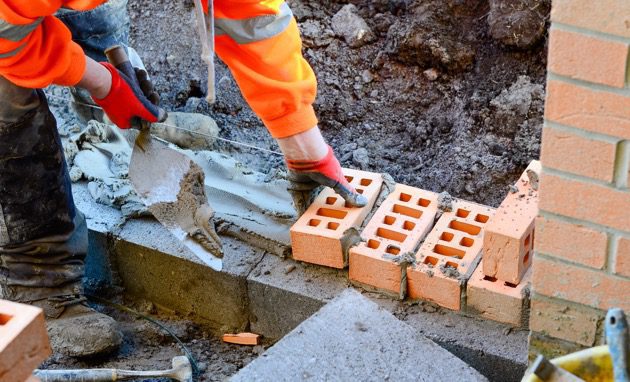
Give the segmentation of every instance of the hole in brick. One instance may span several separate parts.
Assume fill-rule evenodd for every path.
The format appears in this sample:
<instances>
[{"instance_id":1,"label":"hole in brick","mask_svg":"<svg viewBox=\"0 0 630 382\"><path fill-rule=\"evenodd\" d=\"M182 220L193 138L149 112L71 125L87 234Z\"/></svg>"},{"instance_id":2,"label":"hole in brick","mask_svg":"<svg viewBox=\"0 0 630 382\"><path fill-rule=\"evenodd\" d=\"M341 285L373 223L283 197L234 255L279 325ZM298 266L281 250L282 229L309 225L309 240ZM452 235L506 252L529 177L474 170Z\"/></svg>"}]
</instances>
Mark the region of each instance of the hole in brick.
<instances>
[{"instance_id":1,"label":"hole in brick","mask_svg":"<svg viewBox=\"0 0 630 382\"><path fill-rule=\"evenodd\" d=\"M470 238L466 237L465 237L460 240L460 245L466 247L470 247L474 244L474 240Z\"/></svg>"},{"instance_id":2,"label":"hole in brick","mask_svg":"<svg viewBox=\"0 0 630 382\"><path fill-rule=\"evenodd\" d=\"M496 282L497 280L497 278L489 276L484 276L483 280L491 282Z\"/></svg>"},{"instance_id":3,"label":"hole in brick","mask_svg":"<svg viewBox=\"0 0 630 382\"><path fill-rule=\"evenodd\" d=\"M395 213L397 213L418 219L422 216L422 211L416 209L401 205L397 204L395 204L392 211Z\"/></svg>"},{"instance_id":4,"label":"hole in brick","mask_svg":"<svg viewBox=\"0 0 630 382\"><path fill-rule=\"evenodd\" d=\"M372 182L372 180L371 179L367 179L363 178L362 180L361 178L360 185L365 186L369 186Z\"/></svg>"},{"instance_id":5,"label":"hole in brick","mask_svg":"<svg viewBox=\"0 0 630 382\"><path fill-rule=\"evenodd\" d=\"M455 269L457 269L459 265L459 264L452 262L446 262L445 266L448 267Z\"/></svg>"},{"instance_id":6,"label":"hole in brick","mask_svg":"<svg viewBox=\"0 0 630 382\"><path fill-rule=\"evenodd\" d=\"M400 248L396 246L390 245L389 245L386 250L387 253L394 255L398 255L400 252Z\"/></svg>"},{"instance_id":7,"label":"hole in brick","mask_svg":"<svg viewBox=\"0 0 630 382\"><path fill-rule=\"evenodd\" d=\"M475 221L482 223L486 223L489 219L489 215L477 214L475 218Z\"/></svg>"},{"instance_id":8,"label":"hole in brick","mask_svg":"<svg viewBox=\"0 0 630 382\"><path fill-rule=\"evenodd\" d=\"M440 241L441 240L449 242L453 239L454 235L452 233L448 232L443 232L440 237Z\"/></svg>"},{"instance_id":9,"label":"hole in brick","mask_svg":"<svg viewBox=\"0 0 630 382\"><path fill-rule=\"evenodd\" d=\"M514 284L507 282L505 282L504 285L511 288L515 288L519 285L516 284Z\"/></svg>"},{"instance_id":10,"label":"hole in brick","mask_svg":"<svg viewBox=\"0 0 630 382\"><path fill-rule=\"evenodd\" d=\"M461 208L456 211L456 215L457 217L466 218L470 213L470 211L463 209L462 210Z\"/></svg>"},{"instance_id":11,"label":"hole in brick","mask_svg":"<svg viewBox=\"0 0 630 382\"><path fill-rule=\"evenodd\" d=\"M400 242L403 242L407 237L407 235L391 230L383 228L378 228L376 232L377 236L382 238Z\"/></svg>"},{"instance_id":12,"label":"hole in brick","mask_svg":"<svg viewBox=\"0 0 630 382\"><path fill-rule=\"evenodd\" d=\"M464 251L448 246L444 245L436 244L433 249L433 252L445 256L460 258L460 259L464 257L465 253Z\"/></svg>"},{"instance_id":13,"label":"hole in brick","mask_svg":"<svg viewBox=\"0 0 630 382\"><path fill-rule=\"evenodd\" d=\"M0 313L0 325L4 325L8 323L12 318L12 316L10 315Z\"/></svg>"},{"instance_id":14,"label":"hole in brick","mask_svg":"<svg viewBox=\"0 0 630 382\"><path fill-rule=\"evenodd\" d=\"M317 227L321 222L321 220L317 219L310 219L308 225L310 226Z\"/></svg>"},{"instance_id":15,"label":"hole in brick","mask_svg":"<svg viewBox=\"0 0 630 382\"><path fill-rule=\"evenodd\" d=\"M342 219L346 217L347 213L346 211L342 211L325 208L319 208L316 214L320 216L337 219Z\"/></svg>"},{"instance_id":16,"label":"hole in brick","mask_svg":"<svg viewBox=\"0 0 630 382\"><path fill-rule=\"evenodd\" d=\"M376 240L371 239L367 241L367 246L372 249L377 249L380 245L381 244L380 242Z\"/></svg>"},{"instance_id":17,"label":"hole in brick","mask_svg":"<svg viewBox=\"0 0 630 382\"><path fill-rule=\"evenodd\" d=\"M523 263L524 265L528 263L530 255L530 251L528 250L525 255L523 259Z\"/></svg>"},{"instance_id":18,"label":"hole in brick","mask_svg":"<svg viewBox=\"0 0 630 382\"><path fill-rule=\"evenodd\" d=\"M450 228L467 233L471 235L476 235L480 233L481 229L480 227L466 223L455 220L454 220L449 224L449 228Z\"/></svg>"},{"instance_id":19,"label":"hole in brick","mask_svg":"<svg viewBox=\"0 0 630 382\"><path fill-rule=\"evenodd\" d=\"M423 198L420 198L418 202L418 205L422 207L428 207L431 203L431 201Z\"/></svg>"},{"instance_id":20,"label":"hole in brick","mask_svg":"<svg viewBox=\"0 0 630 382\"><path fill-rule=\"evenodd\" d=\"M401 193L399 197L399 200L405 202L409 202L411 199L411 195L405 193Z\"/></svg>"},{"instance_id":21,"label":"hole in brick","mask_svg":"<svg viewBox=\"0 0 630 382\"><path fill-rule=\"evenodd\" d=\"M346 179L348 183L352 182L354 178L351 176L345 176Z\"/></svg>"},{"instance_id":22,"label":"hole in brick","mask_svg":"<svg viewBox=\"0 0 630 382\"><path fill-rule=\"evenodd\" d=\"M327 226L328 229L335 230L339 227L339 223L335 222L329 222Z\"/></svg>"},{"instance_id":23,"label":"hole in brick","mask_svg":"<svg viewBox=\"0 0 630 382\"><path fill-rule=\"evenodd\" d=\"M329 205L334 205L337 200L337 197L333 197L335 196L331 197L327 197L326 200L326 204Z\"/></svg>"},{"instance_id":24,"label":"hole in brick","mask_svg":"<svg viewBox=\"0 0 630 382\"><path fill-rule=\"evenodd\" d=\"M357 193L362 194L363 194L364 190L360 188L356 188Z\"/></svg>"},{"instance_id":25,"label":"hole in brick","mask_svg":"<svg viewBox=\"0 0 630 382\"><path fill-rule=\"evenodd\" d=\"M525 238L524 245L525 249L527 250L529 247L530 242L531 238L531 234L527 234L529 235Z\"/></svg>"},{"instance_id":26,"label":"hole in brick","mask_svg":"<svg viewBox=\"0 0 630 382\"><path fill-rule=\"evenodd\" d=\"M425 264L429 265L429 264L433 266L437 265L438 261L438 259L434 257L430 256L426 256L426 257L423 262Z\"/></svg>"},{"instance_id":27,"label":"hole in brick","mask_svg":"<svg viewBox=\"0 0 630 382\"><path fill-rule=\"evenodd\" d=\"M389 216L385 216L385 217L383 222L388 225L391 225L395 223L396 219L395 217Z\"/></svg>"},{"instance_id":28,"label":"hole in brick","mask_svg":"<svg viewBox=\"0 0 630 382\"><path fill-rule=\"evenodd\" d=\"M409 221L405 221L403 225L403 229L408 230L413 230L415 228L416 224L413 222Z\"/></svg>"}]
</instances>

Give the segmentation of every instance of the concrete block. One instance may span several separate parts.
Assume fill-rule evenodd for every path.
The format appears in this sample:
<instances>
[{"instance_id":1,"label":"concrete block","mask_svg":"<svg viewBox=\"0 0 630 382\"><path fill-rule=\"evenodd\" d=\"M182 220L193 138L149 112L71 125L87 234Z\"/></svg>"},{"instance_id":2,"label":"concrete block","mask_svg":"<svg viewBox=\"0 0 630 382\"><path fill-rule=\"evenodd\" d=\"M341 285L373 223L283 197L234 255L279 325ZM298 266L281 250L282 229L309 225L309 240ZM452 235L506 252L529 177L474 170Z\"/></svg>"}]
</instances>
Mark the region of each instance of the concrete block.
<instances>
[{"instance_id":1,"label":"concrete block","mask_svg":"<svg viewBox=\"0 0 630 382\"><path fill-rule=\"evenodd\" d=\"M453 210L443 214L416 254L416 265L408 268L408 292L410 298L428 300L453 310L460 310L462 288L474 270L480 259L483 243L484 227L495 212L492 208L456 199L453 204Z\"/></svg>"},{"instance_id":2,"label":"concrete block","mask_svg":"<svg viewBox=\"0 0 630 382\"><path fill-rule=\"evenodd\" d=\"M383 180L381 175L357 170L344 169L344 173L350 184L355 187L357 191L367 197L369 203L364 207L360 208L350 207L346 205L345 201L330 188L325 188L316 198L307 210L291 228L291 240L293 252L293 259L301 261L336 268L343 268L348 264L343 250L349 245L347 231L352 228L358 229L370 211L380 191Z\"/></svg>"},{"instance_id":3,"label":"concrete block","mask_svg":"<svg viewBox=\"0 0 630 382\"><path fill-rule=\"evenodd\" d=\"M386 256L398 256L408 252L413 252L432 228L437 212L437 194L401 184L397 184L394 190L384 201L361 233L362 242L349 250L349 278L354 283L394 294L399 294L402 273L399 265Z\"/></svg>"},{"instance_id":4,"label":"concrete block","mask_svg":"<svg viewBox=\"0 0 630 382\"><path fill-rule=\"evenodd\" d=\"M509 192L505 199L485 227L484 244L484 275L513 284L519 284L525 273L529 269L533 256L534 230L536 216L538 215L538 189L531 185L527 173L532 172L539 176L541 169L540 161L532 161L515 185L517 192Z\"/></svg>"},{"instance_id":5,"label":"concrete block","mask_svg":"<svg viewBox=\"0 0 630 382\"><path fill-rule=\"evenodd\" d=\"M349 289L303 323L233 377L232 381L237 381L358 380L370 381L393 380L486 381L485 377L456 357L356 292Z\"/></svg>"},{"instance_id":6,"label":"concrete block","mask_svg":"<svg viewBox=\"0 0 630 382\"><path fill-rule=\"evenodd\" d=\"M267 254L250 274L247 279L247 287L250 315L250 331L261 334L267 339L277 340L281 338L347 288L347 271L297 262L291 259L281 259L276 256Z\"/></svg>"},{"instance_id":7,"label":"concrete block","mask_svg":"<svg viewBox=\"0 0 630 382\"><path fill-rule=\"evenodd\" d=\"M14 382L25 381L32 373L52 352L49 342L42 309L28 305L16 303L0 299L0 382Z\"/></svg>"},{"instance_id":8,"label":"concrete block","mask_svg":"<svg viewBox=\"0 0 630 382\"><path fill-rule=\"evenodd\" d=\"M466 306L468 311L478 314L483 317L489 319L510 324L516 327L528 327L529 298L529 294L531 283L531 269L527 272L518 285L516 285L484 275L483 270L483 265L484 261L483 259L470 278L467 284L467 291Z\"/></svg>"}]
</instances>

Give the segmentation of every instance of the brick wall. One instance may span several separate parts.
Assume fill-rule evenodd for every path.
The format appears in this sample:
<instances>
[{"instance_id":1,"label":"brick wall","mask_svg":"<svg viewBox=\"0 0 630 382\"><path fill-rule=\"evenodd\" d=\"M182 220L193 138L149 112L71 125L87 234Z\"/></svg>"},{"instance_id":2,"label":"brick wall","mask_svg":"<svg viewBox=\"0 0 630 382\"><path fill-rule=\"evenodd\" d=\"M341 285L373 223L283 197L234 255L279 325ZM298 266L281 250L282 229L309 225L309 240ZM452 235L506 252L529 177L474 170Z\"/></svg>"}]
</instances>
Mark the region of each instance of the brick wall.
<instances>
[{"instance_id":1,"label":"brick wall","mask_svg":"<svg viewBox=\"0 0 630 382\"><path fill-rule=\"evenodd\" d=\"M530 320L530 355L540 352L552 356L595 345L602 341L602 320L606 310L614 306L623 308L630 314L630 179L630 0L553 0L552 4L548 67L547 94L541 156L543 169L540 187L540 213L537 220L533 269L533 293Z\"/></svg>"}]
</instances>

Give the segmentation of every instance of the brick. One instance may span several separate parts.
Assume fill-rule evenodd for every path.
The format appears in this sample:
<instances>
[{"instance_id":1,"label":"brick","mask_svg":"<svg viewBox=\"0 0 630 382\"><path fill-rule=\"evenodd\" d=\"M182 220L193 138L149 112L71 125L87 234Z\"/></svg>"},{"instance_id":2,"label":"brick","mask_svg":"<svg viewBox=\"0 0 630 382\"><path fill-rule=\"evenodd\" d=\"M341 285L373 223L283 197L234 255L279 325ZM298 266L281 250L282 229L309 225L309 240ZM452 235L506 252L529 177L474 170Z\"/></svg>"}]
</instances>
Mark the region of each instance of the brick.
<instances>
[{"instance_id":1,"label":"brick","mask_svg":"<svg viewBox=\"0 0 630 382\"><path fill-rule=\"evenodd\" d=\"M586 307L575 306L559 300L545 298L541 296L535 295L532 299L531 305L530 326L531 330L548 335L555 338L559 338L586 346L594 346L597 337L598 323L602 317L601 311Z\"/></svg>"},{"instance_id":2,"label":"brick","mask_svg":"<svg viewBox=\"0 0 630 382\"><path fill-rule=\"evenodd\" d=\"M223 342L234 344L245 345L249 345L254 346L259 344L260 340L260 335L253 333L245 332L240 333L232 333L224 334L222 337Z\"/></svg>"},{"instance_id":3,"label":"brick","mask_svg":"<svg viewBox=\"0 0 630 382\"><path fill-rule=\"evenodd\" d=\"M571 25L618 36L625 37L630 37L630 3L626 0L554 0L552 4L551 17L552 21Z\"/></svg>"},{"instance_id":4,"label":"brick","mask_svg":"<svg viewBox=\"0 0 630 382\"><path fill-rule=\"evenodd\" d=\"M349 261L349 277L352 282L380 290L398 294L400 287L402 272L400 266L390 259L383 259L384 254L397 255L415 251L419 244L431 230L437 213L437 194L405 185L397 184L394 190L381 205L361 234L364 241L350 250Z\"/></svg>"},{"instance_id":5,"label":"brick","mask_svg":"<svg viewBox=\"0 0 630 382\"><path fill-rule=\"evenodd\" d=\"M453 211L443 214L425 240L416 254L416 265L408 268L408 292L410 298L428 300L450 309L461 310L461 299L462 287L473 272L480 259L483 243L484 227L495 212L492 208L460 200L456 200L453 204Z\"/></svg>"},{"instance_id":6,"label":"brick","mask_svg":"<svg viewBox=\"0 0 630 382\"><path fill-rule=\"evenodd\" d=\"M625 231L630 232L630 219L627 214L630 209L630 192L594 184L568 179L554 175L547 174L543 171L540 188L540 209L546 211L596 223Z\"/></svg>"},{"instance_id":7,"label":"brick","mask_svg":"<svg viewBox=\"0 0 630 382\"><path fill-rule=\"evenodd\" d=\"M547 84L547 96L545 108L545 118L552 121L590 131L626 139L630 139L630 96L626 96L593 89L589 89L579 86L550 79Z\"/></svg>"},{"instance_id":8,"label":"brick","mask_svg":"<svg viewBox=\"0 0 630 382\"><path fill-rule=\"evenodd\" d=\"M381 175L357 170L344 169L344 173L351 184L368 199L368 203L365 207L359 208L347 207L343 199L330 188L326 188L319 194L311 205L292 227L290 231L294 259L310 263L336 268L344 268L347 262L344 252L344 233L351 228L359 228L370 211L379 193L383 181Z\"/></svg>"},{"instance_id":9,"label":"brick","mask_svg":"<svg viewBox=\"0 0 630 382\"><path fill-rule=\"evenodd\" d=\"M546 126L543 130L541 156L541 160L545 167L551 168L574 174L583 176L611 183L614 178L614 172L616 152L617 148L615 142L592 139L580 136Z\"/></svg>"},{"instance_id":10,"label":"brick","mask_svg":"<svg viewBox=\"0 0 630 382\"><path fill-rule=\"evenodd\" d=\"M485 318L513 325L517 327L527 327L527 317L529 302L529 293L531 281L531 269L526 273L519 284L515 285L486 276L483 271L484 259L475 270L467 283L467 296L466 303L468 311L476 313Z\"/></svg>"},{"instance_id":11,"label":"brick","mask_svg":"<svg viewBox=\"0 0 630 382\"><path fill-rule=\"evenodd\" d=\"M617 253L615 257L614 266L614 272L619 275L626 277L630 277L630 237L621 237L618 242Z\"/></svg>"},{"instance_id":12,"label":"brick","mask_svg":"<svg viewBox=\"0 0 630 382\"><path fill-rule=\"evenodd\" d=\"M527 172L531 171L538 175L541 173L541 165L539 161L532 161L526 170L515 184L517 192L509 192L505 199L485 227L483 254L484 262L483 272L487 276L516 285L520 282L525 273L530 267L533 256L533 249L535 220L538 213L538 191L534 189L530 183Z\"/></svg>"},{"instance_id":13,"label":"brick","mask_svg":"<svg viewBox=\"0 0 630 382\"><path fill-rule=\"evenodd\" d=\"M550 39L548 63L548 71L572 78L619 88L624 88L626 76L626 61L628 57L629 44L621 42L606 40L577 33L556 29L552 29L550 33Z\"/></svg>"},{"instance_id":14,"label":"brick","mask_svg":"<svg viewBox=\"0 0 630 382\"><path fill-rule=\"evenodd\" d=\"M0 300L0 382L7 382L24 381L31 375L33 370L52 353L46 329L43 311L37 307Z\"/></svg>"},{"instance_id":15,"label":"brick","mask_svg":"<svg viewBox=\"0 0 630 382\"><path fill-rule=\"evenodd\" d=\"M561 262L536 255L533 265L533 287L535 292L546 296L553 297L586 305L602 310L606 310L612 307L618 307L627 311L630 311L630 300L627 295L630 288L630 280L603 272Z\"/></svg>"},{"instance_id":16,"label":"brick","mask_svg":"<svg viewBox=\"0 0 630 382\"><path fill-rule=\"evenodd\" d=\"M587 266L592 268L601 269L605 266L607 254L608 238L606 233L591 229L580 225L563 222L558 220L539 217L536 222L536 228L535 247L537 252L542 253Z\"/></svg>"}]
</instances>

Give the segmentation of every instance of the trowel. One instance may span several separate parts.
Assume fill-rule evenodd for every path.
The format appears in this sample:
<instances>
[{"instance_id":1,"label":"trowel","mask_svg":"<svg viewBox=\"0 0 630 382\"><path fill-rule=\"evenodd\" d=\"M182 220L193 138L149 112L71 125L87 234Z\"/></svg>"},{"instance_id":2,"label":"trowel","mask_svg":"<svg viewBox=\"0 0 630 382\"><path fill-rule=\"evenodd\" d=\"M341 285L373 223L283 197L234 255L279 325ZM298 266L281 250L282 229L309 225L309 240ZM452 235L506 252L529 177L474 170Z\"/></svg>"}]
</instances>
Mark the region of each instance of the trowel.
<instances>
[{"instance_id":1,"label":"trowel","mask_svg":"<svg viewBox=\"0 0 630 382\"><path fill-rule=\"evenodd\" d=\"M136 124L140 131L133 148L129 168L129 178L137 193L154 217L191 251L201 261L216 270L221 270L223 253L220 240L216 234L211 220L214 213L208 204L204 189L203 172L188 156L170 147L167 143L152 137L150 123L143 121ZM133 80L137 79L135 71L123 47L115 46L104 51L110 63ZM157 103L157 99L151 99L152 102Z\"/></svg>"}]
</instances>

